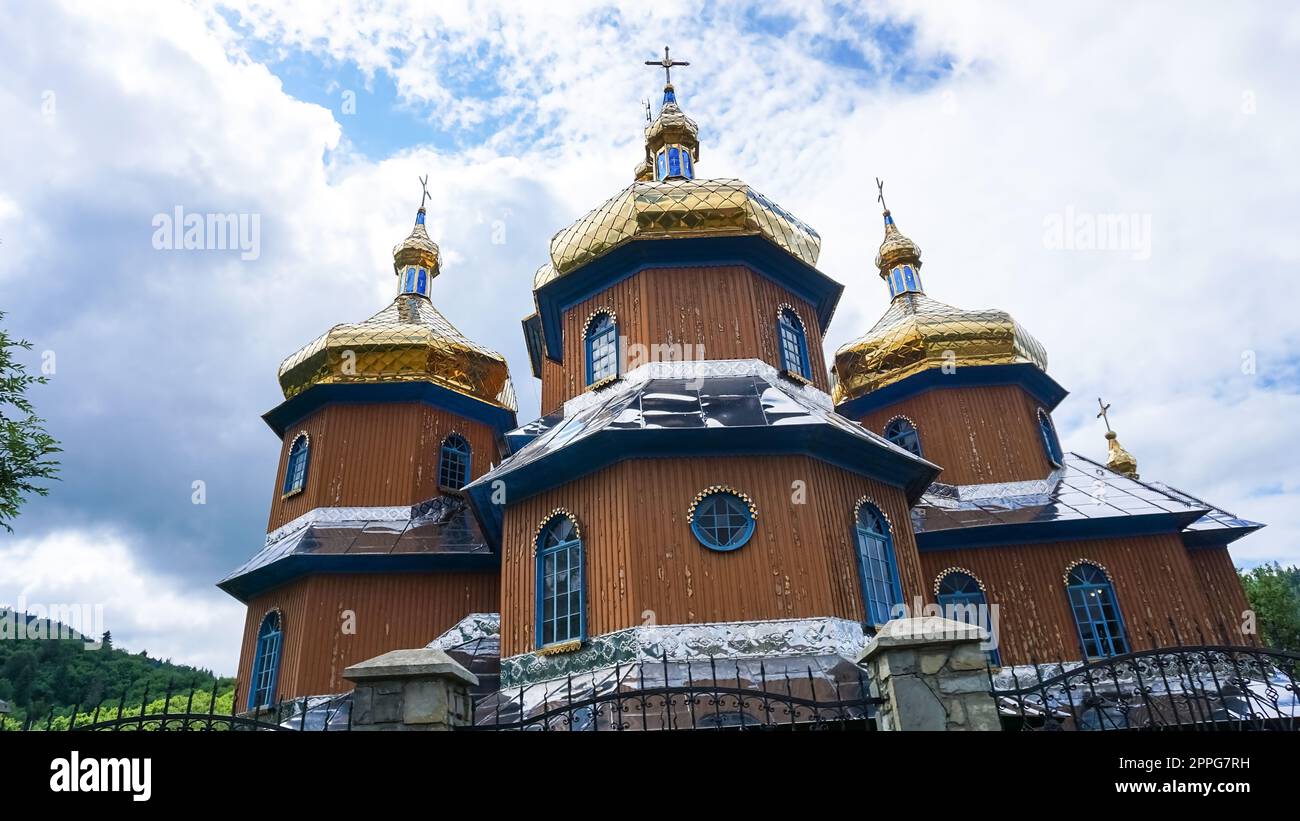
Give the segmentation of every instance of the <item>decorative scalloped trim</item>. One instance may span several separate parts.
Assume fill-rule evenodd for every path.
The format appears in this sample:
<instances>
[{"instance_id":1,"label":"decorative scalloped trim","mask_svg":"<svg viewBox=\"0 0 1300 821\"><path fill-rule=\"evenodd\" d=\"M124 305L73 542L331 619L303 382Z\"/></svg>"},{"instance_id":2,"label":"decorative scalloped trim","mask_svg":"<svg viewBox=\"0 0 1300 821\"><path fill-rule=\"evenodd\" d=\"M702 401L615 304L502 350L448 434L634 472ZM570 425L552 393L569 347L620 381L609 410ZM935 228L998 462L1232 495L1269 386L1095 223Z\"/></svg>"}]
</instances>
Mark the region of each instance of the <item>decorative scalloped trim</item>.
<instances>
[{"instance_id":1,"label":"decorative scalloped trim","mask_svg":"<svg viewBox=\"0 0 1300 821\"><path fill-rule=\"evenodd\" d=\"M688 523L694 525L694 514L699 504L707 497L716 493L729 493L739 498L746 503L752 518L756 521L758 517L757 507L749 495L730 486L724 485L714 485L708 487L696 494L688 510Z\"/></svg>"},{"instance_id":2,"label":"decorative scalloped trim","mask_svg":"<svg viewBox=\"0 0 1300 821\"><path fill-rule=\"evenodd\" d=\"M788 302L783 302L778 305L776 313L776 320L780 321L785 310L789 310L794 316L799 324L800 328L806 333L807 326L798 310Z\"/></svg>"},{"instance_id":3,"label":"decorative scalloped trim","mask_svg":"<svg viewBox=\"0 0 1300 821\"><path fill-rule=\"evenodd\" d=\"M890 530L889 536L893 539L894 527L891 517L870 495L864 495L858 499L853 508L852 522L856 527L863 504L870 504L885 519L886 523Z\"/></svg>"},{"instance_id":4,"label":"decorative scalloped trim","mask_svg":"<svg viewBox=\"0 0 1300 821\"><path fill-rule=\"evenodd\" d=\"M1066 568L1062 576L1063 584L1068 587L1070 583L1069 576L1074 569L1082 565L1091 565L1096 567L1102 571L1108 582L1113 583L1113 579L1108 568L1103 564L1095 560L1084 558L1080 558L1071 562Z\"/></svg>"},{"instance_id":5,"label":"decorative scalloped trim","mask_svg":"<svg viewBox=\"0 0 1300 821\"><path fill-rule=\"evenodd\" d=\"M882 428L881 436L884 437L889 427L895 420L902 419L911 424L914 430L920 435L920 428L916 421L906 414L896 414L886 421L885 425Z\"/></svg>"},{"instance_id":6,"label":"decorative scalloped trim","mask_svg":"<svg viewBox=\"0 0 1300 821\"><path fill-rule=\"evenodd\" d=\"M283 609L279 606L275 606L265 611L262 617L257 623L259 632L268 615L275 613L279 624L279 628L282 634L285 628L284 626L285 620Z\"/></svg>"},{"instance_id":7,"label":"decorative scalloped trim","mask_svg":"<svg viewBox=\"0 0 1300 821\"><path fill-rule=\"evenodd\" d=\"M615 383L620 381L621 377L617 374L612 374L586 386L585 391L590 392L598 391Z\"/></svg>"},{"instance_id":8,"label":"decorative scalloped trim","mask_svg":"<svg viewBox=\"0 0 1300 821\"><path fill-rule=\"evenodd\" d=\"M300 430L296 436L290 442L289 447L286 452L285 463L286 475L288 470L288 463L289 455L292 454L294 447L300 439L304 441L306 449L310 451L310 435L304 430ZM304 482L303 486L285 493L280 495L281 502L304 492L306 484L306 478L304 475Z\"/></svg>"},{"instance_id":9,"label":"decorative scalloped trim","mask_svg":"<svg viewBox=\"0 0 1300 821\"><path fill-rule=\"evenodd\" d=\"M549 656L575 652L581 649L583 645L582 639L573 639L561 643L553 644L537 649L535 653L540 656Z\"/></svg>"},{"instance_id":10,"label":"decorative scalloped trim","mask_svg":"<svg viewBox=\"0 0 1300 821\"><path fill-rule=\"evenodd\" d=\"M591 325L597 316L604 314L609 315L615 326L616 333L617 332L618 320L615 310L611 307L603 307L593 310L587 317L582 327L581 335L584 340Z\"/></svg>"},{"instance_id":11,"label":"decorative scalloped trim","mask_svg":"<svg viewBox=\"0 0 1300 821\"><path fill-rule=\"evenodd\" d=\"M933 588L934 595L938 596L940 587L944 578L955 573L960 573L968 576L974 580L982 593L988 594L986 588L979 576L969 569L961 566L953 566L946 568L937 575L934 581Z\"/></svg>"},{"instance_id":12,"label":"decorative scalloped trim","mask_svg":"<svg viewBox=\"0 0 1300 821\"><path fill-rule=\"evenodd\" d=\"M570 511L566 508L561 507L557 507L544 516L535 529L532 537L533 551L535 555L538 551L538 540L543 529L556 518L559 516L564 516L570 519L573 523L578 539L582 540L581 525L577 517Z\"/></svg>"}]
</instances>

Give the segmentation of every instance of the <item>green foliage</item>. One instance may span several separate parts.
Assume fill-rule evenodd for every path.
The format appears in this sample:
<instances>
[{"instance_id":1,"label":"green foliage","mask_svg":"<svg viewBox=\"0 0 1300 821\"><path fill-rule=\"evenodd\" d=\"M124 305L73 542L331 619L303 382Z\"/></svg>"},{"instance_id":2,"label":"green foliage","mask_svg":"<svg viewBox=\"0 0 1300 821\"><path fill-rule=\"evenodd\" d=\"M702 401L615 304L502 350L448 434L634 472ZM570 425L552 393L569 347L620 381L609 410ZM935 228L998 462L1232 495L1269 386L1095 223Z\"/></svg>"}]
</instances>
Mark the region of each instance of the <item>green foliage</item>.
<instances>
[{"instance_id":1,"label":"green foliage","mask_svg":"<svg viewBox=\"0 0 1300 821\"><path fill-rule=\"evenodd\" d=\"M149 713L155 705L161 711L161 700L171 686L171 692L189 694L192 688L207 692L194 694L197 706L201 694L205 711L214 680L220 693L233 698L234 679L217 677L210 671L151 658L143 653L132 654L106 644L98 648L88 647L84 640L15 638L0 641L0 699L7 701L11 709L5 725L24 722L29 715L40 719L42 726L52 711L56 727L61 716L65 725L74 707L92 715L96 706L113 710L124 700L126 715L133 708L137 715L147 692L151 701ZM46 621L42 626L44 635L58 635L59 623ZM28 636L36 629L36 619L28 622Z\"/></svg>"},{"instance_id":2,"label":"green foliage","mask_svg":"<svg viewBox=\"0 0 1300 821\"><path fill-rule=\"evenodd\" d=\"M1240 574L1250 606L1255 612L1261 639L1267 646L1300 653L1300 567L1283 568L1276 563L1272 565L1262 565Z\"/></svg>"},{"instance_id":3,"label":"green foliage","mask_svg":"<svg viewBox=\"0 0 1300 821\"><path fill-rule=\"evenodd\" d=\"M141 709L140 702L122 704L119 700L110 699L98 706L98 711L94 708L79 710L74 719L70 710L65 714L57 714L47 723L43 718L36 724L35 729L55 731L68 730L70 721L75 721L74 726L80 727L113 719L156 715L160 716L158 723L146 723L143 728L147 730L162 729L162 714L201 713L228 716L232 714L234 699L234 688L232 679L221 679L214 707L211 690L194 692L192 698L188 688L183 694L173 696L166 702L164 711L164 696L152 700ZM23 726L23 720L16 718L4 718L2 726L4 730L20 730ZM177 720L167 720L167 729L187 729ZM187 728L197 730L208 729L199 721ZM133 725L124 725L125 730L142 729ZM222 724L214 724L212 729L222 729Z\"/></svg>"},{"instance_id":4,"label":"green foliage","mask_svg":"<svg viewBox=\"0 0 1300 821\"><path fill-rule=\"evenodd\" d=\"M57 441L46 432L43 420L36 416L27 394L29 386L47 383L46 377L29 375L24 365L15 359L16 350L31 350L31 344L25 340L14 340L0 327L0 525L12 533L11 522L17 515L27 496L33 494L45 496L49 490L38 482L57 478L58 462L50 457L62 451ZM0 321L5 316L0 311Z\"/></svg>"}]
</instances>

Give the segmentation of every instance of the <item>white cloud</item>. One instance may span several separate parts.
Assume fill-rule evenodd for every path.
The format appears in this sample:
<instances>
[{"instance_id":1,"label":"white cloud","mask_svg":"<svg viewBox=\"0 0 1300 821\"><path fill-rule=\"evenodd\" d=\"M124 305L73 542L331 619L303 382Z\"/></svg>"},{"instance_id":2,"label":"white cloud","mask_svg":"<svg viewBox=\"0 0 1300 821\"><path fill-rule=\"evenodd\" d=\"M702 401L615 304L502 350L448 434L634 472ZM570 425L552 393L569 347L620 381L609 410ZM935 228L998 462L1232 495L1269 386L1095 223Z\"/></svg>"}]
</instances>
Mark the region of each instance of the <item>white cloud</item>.
<instances>
[{"instance_id":1,"label":"white cloud","mask_svg":"<svg viewBox=\"0 0 1300 821\"><path fill-rule=\"evenodd\" d=\"M4 591L3 605L14 607L23 600L30 612L37 604L48 609L65 605L102 609L105 628L112 632L115 647L132 652L147 650L150 656L211 669L226 675L233 674L242 632L244 607L214 588L158 574L139 560L139 545L123 535L106 531L67 530L56 530L39 537L18 539L0 547L0 591Z\"/></svg>"}]
</instances>

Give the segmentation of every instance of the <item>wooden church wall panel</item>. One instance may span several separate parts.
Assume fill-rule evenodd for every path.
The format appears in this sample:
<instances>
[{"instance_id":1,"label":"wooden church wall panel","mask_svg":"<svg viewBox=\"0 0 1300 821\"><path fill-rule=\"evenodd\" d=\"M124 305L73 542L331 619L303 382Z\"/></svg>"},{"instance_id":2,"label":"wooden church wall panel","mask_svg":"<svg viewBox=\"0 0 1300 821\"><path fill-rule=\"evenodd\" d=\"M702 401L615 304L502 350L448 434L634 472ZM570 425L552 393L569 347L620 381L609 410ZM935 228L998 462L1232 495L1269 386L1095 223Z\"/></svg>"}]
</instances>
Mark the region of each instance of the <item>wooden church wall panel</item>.
<instances>
[{"instance_id":1,"label":"wooden church wall panel","mask_svg":"<svg viewBox=\"0 0 1300 821\"><path fill-rule=\"evenodd\" d=\"M1198 577L1209 607L1214 629L1212 633L1214 643L1249 644L1254 642L1254 637L1242 634L1242 616L1249 606L1241 581L1226 546L1192 549L1188 554L1190 562Z\"/></svg>"},{"instance_id":2,"label":"wooden church wall panel","mask_svg":"<svg viewBox=\"0 0 1300 821\"><path fill-rule=\"evenodd\" d=\"M483 423L461 417L424 403L351 404L341 403L326 406L285 432L268 525L268 532L319 506L379 506L412 504L437 496L437 470L442 439L455 430L468 440L472 448L471 475L480 476L498 456L495 432ZM287 499L280 499L290 444L302 429L310 436L310 453L305 491Z\"/></svg>"},{"instance_id":3,"label":"wooden church wall panel","mask_svg":"<svg viewBox=\"0 0 1300 821\"><path fill-rule=\"evenodd\" d=\"M915 422L920 432L924 457L944 468L940 481L952 484L972 484L1027 480L1045 477L1053 468L1045 455L1036 415L1038 403L1016 386L996 386L933 389L864 415L859 421L871 431L880 434L890 419L903 414Z\"/></svg>"},{"instance_id":4,"label":"wooden church wall panel","mask_svg":"<svg viewBox=\"0 0 1300 821\"><path fill-rule=\"evenodd\" d=\"M780 304L790 304L804 320L814 384L823 390L829 390L820 331L813 306L743 265L649 269L623 280L567 310L563 320L563 364L548 362L543 365L542 407L547 414L555 411L568 399L585 391L584 325L595 310L611 307L619 320L619 332L629 345L682 345L691 346L687 355L695 357L696 345L703 345L704 359L759 358L779 368L775 318Z\"/></svg>"},{"instance_id":5,"label":"wooden church wall panel","mask_svg":"<svg viewBox=\"0 0 1300 821\"><path fill-rule=\"evenodd\" d=\"M498 578L494 572L466 572L462 573L395 575L373 574L321 574L297 580L250 602L239 666L240 708L246 705L257 632L266 611L278 607L283 615L284 636L277 690L281 698L334 693L351 689L341 673L346 667L392 650L423 646L473 612L496 612L499 606ZM341 615L345 609L355 613L356 634L344 634Z\"/></svg>"},{"instance_id":6,"label":"wooden church wall panel","mask_svg":"<svg viewBox=\"0 0 1300 821\"><path fill-rule=\"evenodd\" d=\"M920 555L926 579L926 599L934 602L933 581L944 569L955 566L968 568L986 585L988 601L1000 605L1000 636L1003 662L1013 664L1078 659L1080 647L1063 580L1069 564L1079 558L1102 563L1110 573L1134 650L1189 641L1209 627L1208 606L1180 536L1166 535L926 552Z\"/></svg>"},{"instance_id":7,"label":"wooden church wall panel","mask_svg":"<svg viewBox=\"0 0 1300 821\"><path fill-rule=\"evenodd\" d=\"M864 494L876 501L892 522L907 522L908 511L902 492L803 456L628 460L515 504L506 513L502 562L503 654L507 656L534 649L535 579L534 535L540 520L555 508L567 508L579 519L587 555L588 634L597 635L652 621L659 624L823 616L863 619L853 532L853 506ZM735 551L720 554L699 544L691 531L686 514L696 493L714 484L727 484L751 496L759 509L758 524L750 543ZM920 569L909 527L895 526L896 550L906 598L920 594ZM806 503L791 503L792 482L806 482Z\"/></svg>"}]
</instances>

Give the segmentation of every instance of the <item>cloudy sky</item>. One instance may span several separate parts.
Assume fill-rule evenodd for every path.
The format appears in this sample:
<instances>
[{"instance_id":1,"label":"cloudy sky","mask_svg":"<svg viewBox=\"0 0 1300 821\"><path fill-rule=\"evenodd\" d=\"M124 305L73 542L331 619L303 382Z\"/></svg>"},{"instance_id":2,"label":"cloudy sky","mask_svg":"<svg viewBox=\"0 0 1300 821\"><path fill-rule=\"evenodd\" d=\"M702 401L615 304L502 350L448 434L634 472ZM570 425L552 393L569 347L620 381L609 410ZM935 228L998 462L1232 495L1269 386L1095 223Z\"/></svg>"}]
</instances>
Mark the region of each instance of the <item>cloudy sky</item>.
<instances>
[{"instance_id":1,"label":"cloudy sky","mask_svg":"<svg viewBox=\"0 0 1300 821\"><path fill-rule=\"evenodd\" d=\"M446 256L434 301L463 332L510 358L525 420L538 410L518 322L531 308L529 284L553 233L627 184L640 154L641 99L657 97L662 75L641 65L668 44L692 65L674 74L683 108L701 124L701 176L741 177L817 228L824 240L820 268L847 287L826 342L828 352L865 331L886 308L887 292L870 265L881 231L872 177L882 176L899 226L925 248L927 292L951 305L1007 308L1048 347L1051 374L1072 392L1056 415L1067 448L1100 459L1105 452L1095 397L1113 403L1112 420L1146 478L1163 480L1270 527L1233 548L1238 565L1300 561L1299 324L1296 320L1300 205L1300 11L1293 4L1029 3L592 3L298 2L12 3L0 7L0 302L6 324L56 367L34 399L65 448L63 479L0 539L0 602L100 602L119 646L233 672L243 608L212 585L262 543L279 445L259 417L280 399L274 374L281 359L334 323L366 318L393 296L390 248L406 234L419 200L418 175L431 176L430 229ZM259 215L259 252L155 249L155 217L182 211ZM1099 249L1058 236L1056 226L1117 218L1138 230ZM192 504L193 482L206 483L206 505Z\"/></svg>"}]
</instances>

